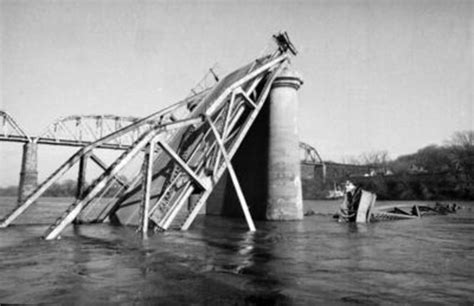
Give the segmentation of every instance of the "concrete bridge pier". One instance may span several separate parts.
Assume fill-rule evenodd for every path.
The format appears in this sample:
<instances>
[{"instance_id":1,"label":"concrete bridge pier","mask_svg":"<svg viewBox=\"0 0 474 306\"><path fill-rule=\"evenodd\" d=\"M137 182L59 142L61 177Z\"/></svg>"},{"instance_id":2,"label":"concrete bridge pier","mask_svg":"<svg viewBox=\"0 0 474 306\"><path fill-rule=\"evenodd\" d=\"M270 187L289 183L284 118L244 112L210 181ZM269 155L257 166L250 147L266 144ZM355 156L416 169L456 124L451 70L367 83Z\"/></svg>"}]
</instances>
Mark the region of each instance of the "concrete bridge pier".
<instances>
[{"instance_id":1,"label":"concrete bridge pier","mask_svg":"<svg viewBox=\"0 0 474 306\"><path fill-rule=\"evenodd\" d=\"M38 185L37 157L37 143L33 142L29 142L24 144L23 149L22 162L21 167L19 187L18 194L18 204L22 203L36 188Z\"/></svg>"},{"instance_id":2,"label":"concrete bridge pier","mask_svg":"<svg viewBox=\"0 0 474 306\"><path fill-rule=\"evenodd\" d=\"M270 93L269 106L269 128L268 151L268 162L267 166L268 178L268 188L266 214L266 220L299 220L303 219L303 211L302 188L300 172L300 161L298 128L297 124L298 110L298 106L297 91L303 82L302 80L292 69L288 67L275 79Z\"/></svg>"},{"instance_id":3,"label":"concrete bridge pier","mask_svg":"<svg viewBox=\"0 0 474 306\"><path fill-rule=\"evenodd\" d=\"M233 163L253 219L264 220L301 220L303 216L302 186L300 175L300 158L299 139L297 125L298 110L297 91L303 81L291 70L287 67L275 80L265 105L233 159ZM210 215L220 215L230 217L242 217L240 205L230 180L224 175L207 202L206 213Z\"/></svg>"}]
</instances>

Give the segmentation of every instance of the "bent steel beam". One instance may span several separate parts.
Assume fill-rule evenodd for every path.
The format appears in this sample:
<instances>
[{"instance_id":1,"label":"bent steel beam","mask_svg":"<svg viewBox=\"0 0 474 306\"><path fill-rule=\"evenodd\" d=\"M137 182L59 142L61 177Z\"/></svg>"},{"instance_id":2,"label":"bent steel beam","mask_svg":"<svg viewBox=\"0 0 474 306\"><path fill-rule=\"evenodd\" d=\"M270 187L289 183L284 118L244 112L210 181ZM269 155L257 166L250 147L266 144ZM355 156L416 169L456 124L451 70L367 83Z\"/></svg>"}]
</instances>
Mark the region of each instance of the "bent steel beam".
<instances>
[{"instance_id":1,"label":"bent steel beam","mask_svg":"<svg viewBox=\"0 0 474 306\"><path fill-rule=\"evenodd\" d=\"M107 217L117 216L117 220L140 226L142 231L146 231L150 219L158 228L169 229L189 197L200 198L189 207L185 220L181 227L182 231L190 227L198 212L227 168L230 174L250 231L255 229L245 198L231 164L231 160L260 112L266 100L275 77L287 63L291 49L286 37L282 36L277 40L280 46L279 51L260 58L224 77L212 88L140 120L130 119L128 126L117 117L105 118L68 117L56 123L56 129L73 135L66 142L59 134L53 135L54 129L38 140L50 144L81 144L85 146L73 155L44 182L34 192L20 207L11 213L1 225L6 226L38 199L44 191L85 156L89 156L105 171L92 184L64 213L45 233L45 239L55 239L74 219L93 213L89 220L102 220ZM100 148L116 148L125 150L109 167L96 158L93 151ZM101 198L109 201L109 190L113 191L113 202L102 206ZM139 163L143 170L137 174L132 166ZM120 180L130 165L131 169L125 181ZM112 133L104 136L105 127ZM152 199L157 201L150 209ZM158 148L149 152L156 143ZM114 184L117 180L121 186Z\"/></svg>"},{"instance_id":2,"label":"bent steel beam","mask_svg":"<svg viewBox=\"0 0 474 306\"><path fill-rule=\"evenodd\" d=\"M56 222L47 229L44 235L45 240L49 240L57 238L65 227L71 223L94 196L98 194L102 188L106 185L110 178L117 174L121 168L122 168L140 151L145 147L156 134L158 130L152 130L141 137L130 150L123 153L96 181L92 184L91 189L83 199L74 202Z\"/></svg>"},{"instance_id":3,"label":"bent steel beam","mask_svg":"<svg viewBox=\"0 0 474 306\"><path fill-rule=\"evenodd\" d=\"M232 159L240 145L244 139L253 123L256 119L264 104L268 96L272 84L278 74L280 73L284 66L283 62L281 65L277 66L275 70L271 72L271 73L263 87L260 95L256 103L257 107L249 116L241 128L241 130L232 137L232 147L228 151L228 155L229 159ZM211 193L211 189L203 193L200 198L191 209L181 227L181 230L188 230L197 216L199 212ZM223 174L226 169L226 165L224 164L218 167L217 171L214 175L215 179L215 184ZM244 112L242 107L236 110L237 114ZM232 125L237 123L236 119ZM232 126L229 130L233 128Z\"/></svg>"},{"instance_id":4,"label":"bent steel beam","mask_svg":"<svg viewBox=\"0 0 474 306\"><path fill-rule=\"evenodd\" d=\"M97 147L116 136L129 131L133 129L129 126L112 134L115 135L108 135L92 144L85 147L79 150L57 169L41 184L38 187L26 200L5 217L0 224L0 228L6 227L25 211L52 185L77 163L79 162L83 155L90 153ZM164 124L155 126L155 129L160 129L161 132L179 128L185 126L203 122L203 117L193 118ZM165 110L155 113L156 114L165 112ZM132 146L129 150L134 148Z\"/></svg>"},{"instance_id":5,"label":"bent steel beam","mask_svg":"<svg viewBox=\"0 0 474 306\"><path fill-rule=\"evenodd\" d=\"M150 203L150 191L152 178L153 162L153 157L154 151L155 141L152 140L148 145L147 152L144 159L143 168L142 196L141 211L140 215L141 219L141 231L144 238L148 232L149 222L148 214Z\"/></svg>"},{"instance_id":6,"label":"bent steel beam","mask_svg":"<svg viewBox=\"0 0 474 306\"><path fill-rule=\"evenodd\" d=\"M213 132L223 157L234 187L238 197L243 212L248 226L250 231L255 231L256 229L254 224L246 201L242 191L237 177L233 168L229 157L224 146L224 144L221 139L219 133L214 125L208 117L207 120Z\"/></svg>"},{"instance_id":7,"label":"bent steel beam","mask_svg":"<svg viewBox=\"0 0 474 306\"><path fill-rule=\"evenodd\" d=\"M162 147L165 152L169 154L169 155L186 173L188 175L199 185L202 189L207 190L209 187L197 177L197 174L192 171L186 163L186 162L181 159L173 150L169 145L160 141L157 143Z\"/></svg>"}]
</instances>

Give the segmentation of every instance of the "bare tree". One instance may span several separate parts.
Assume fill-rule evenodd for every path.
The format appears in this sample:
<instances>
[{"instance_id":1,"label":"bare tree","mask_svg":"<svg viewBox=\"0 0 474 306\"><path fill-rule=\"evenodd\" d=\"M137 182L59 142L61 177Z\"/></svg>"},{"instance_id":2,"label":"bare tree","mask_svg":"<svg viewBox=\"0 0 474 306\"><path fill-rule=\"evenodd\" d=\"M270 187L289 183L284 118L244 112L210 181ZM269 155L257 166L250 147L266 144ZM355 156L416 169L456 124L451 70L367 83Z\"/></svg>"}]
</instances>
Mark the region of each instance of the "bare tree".
<instances>
[{"instance_id":1,"label":"bare tree","mask_svg":"<svg viewBox=\"0 0 474 306\"><path fill-rule=\"evenodd\" d=\"M383 174L387 173L388 165L390 161L388 151L384 150L379 151L373 151L364 153L359 156L357 160L358 160L357 164L362 165L371 166L373 174L382 172Z\"/></svg>"},{"instance_id":2,"label":"bare tree","mask_svg":"<svg viewBox=\"0 0 474 306\"><path fill-rule=\"evenodd\" d=\"M459 146L468 148L470 147L474 147L474 130L466 130L464 131L459 131L455 132L447 142L448 145L453 146Z\"/></svg>"},{"instance_id":3,"label":"bare tree","mask_svg":"<svg viewBox=\"0 0 474 306\"><path fill-rule=\"evenodd\" d=\"M360 158L351 155L347 155L342 157L341 162L344 164L360 165L362 164Z\"/></svg>"},{"instance_id":4,"label":"bare tree","mask_svg":"<svg viewBox=\"0 0 474 306\"><path fill-rule=\"evenodd\" d=\"M380 150L382 151L375 151L364 153L360 156L360 159L363 164L376 166L383 165L385 166L388 162L389 160L389 156L388 151L384 150Z\"/></svg>"},{"instance_id":5,"label":"bare tree","mask_svg":"<svg viewBox=\"0 0 474 306\"><path fill-rule=\"evenodd\" d=\"M456 170L464 173L467 177L470 180L474 179L473 175L474 171L474 130L469 130L467 131L459 131L454 133L452 137L448 141L449 157Z\"/></svg>"}]
</instances>

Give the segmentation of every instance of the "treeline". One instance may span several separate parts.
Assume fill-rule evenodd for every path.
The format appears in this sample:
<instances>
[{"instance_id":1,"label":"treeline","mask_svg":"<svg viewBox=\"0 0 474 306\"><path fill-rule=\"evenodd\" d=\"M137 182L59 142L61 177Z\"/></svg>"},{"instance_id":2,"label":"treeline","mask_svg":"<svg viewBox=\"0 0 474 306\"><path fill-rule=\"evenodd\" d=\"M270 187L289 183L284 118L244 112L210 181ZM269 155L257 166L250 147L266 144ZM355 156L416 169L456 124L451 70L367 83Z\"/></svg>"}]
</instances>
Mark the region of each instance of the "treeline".
<instances>
[{"instance_id":1,"label":"treeline","mask_svg":"<svg viewBox=\"0 0 474 306\"><path fill-rule=\"evenodd\" d=\"M42 196L47 197L75 197L77 189L77 181L70 179L68 179L61 182L55 183L50 186L45 192ZM18 186L9 186L7 187L0 187L0 196L7 196L16 197L18 194ZM119 183L113 183L111 187L108 188L105 195L107 197L112 196L117 193L120 187ZM88 186L86 183L85 190Z\"/></svg>"},{"instance_id":2,"label":"treeline","mask_svg":"<svg viewBox=\"0 0 474 306\"><path fill-rule=\"evenodd\" d=\"M423 148L412 154L401 156L393 160L388 160L386 152L372 154L376 159L367 161L367 165L374 169L374 175L367 177L352 177L354 181L366 189L377 193L379 199L398 200L436 200L455 199L474 200L474 131L457 132L443 145L431 145Z\"/></svg>"},{"instance_id":3,"label":"treeline","mask_svg":"<svg viewBox=\"0 0 474 306\"><path fill-rule=\"evenodd\" d=\"M407 174L383 176L379 175L372 177L351 177L353 181L364 189L371 191L377 194L377 198L381 200L474 200L474 185L466 177L457 173L445 172L433 174L428 173L422 174Z\"/></svg>"},{"instance_id":4,"label":"treeline","mask_svg":"<svg viewBox=\"0 0 474 306\"><path fill-rule=\"evenodd\" d=\"M72 197L76 195L76 181L72 180L65 180L59 183L55 183L50 187L48 188L44 194L44 196L49 197ZM0 188L0 196L18 196L18 186L7 186L9 187Z\"/></svg>"}]
</instances>

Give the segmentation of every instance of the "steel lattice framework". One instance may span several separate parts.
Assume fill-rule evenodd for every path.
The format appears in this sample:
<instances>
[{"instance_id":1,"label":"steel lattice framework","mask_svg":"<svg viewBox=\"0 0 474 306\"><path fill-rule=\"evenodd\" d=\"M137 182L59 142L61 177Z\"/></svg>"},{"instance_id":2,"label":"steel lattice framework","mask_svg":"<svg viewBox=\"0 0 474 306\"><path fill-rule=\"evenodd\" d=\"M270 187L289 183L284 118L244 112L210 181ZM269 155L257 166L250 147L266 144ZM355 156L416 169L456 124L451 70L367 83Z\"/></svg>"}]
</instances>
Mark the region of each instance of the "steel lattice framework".
<instances>
[{"instance_id":1,"label":"steel lattice framework","mask_svg":"<svg viewBox=\"0 0 474 306\"><path fill-rule=\"evenodd\" d=\"M82 147L89 145L108 135L116 132L127 126L132 126L133 130L129 131L100 144L99 148L119 150L124 150L130 147L138 138L142 134L151 129L155 125L177 120L187 115L187 111L182 111L178 108L172 112L159 112L147 117L152 119L144 121L137 117L110 115L73 115L59 118L45 128L43 132L35 136L28 135L13 118L12 116L5 111L0 111L1 124L0 137L0 141L25 143L30 142L35 142L39 144L67 146ZM196 97L202 96L204 94L220 80L215 71L216 65L208 70L209 71L196 85L192 90L186 101L194 101ZM191 108L195 106L190 104L187 108Z\"/></svg>"},{"instance_id":2,"label":"steel lattice framework","mask_svg":"<svg viewBox=\"0 0 474 306\"><path fill-rule=\"evenodd\" d=\"M288 63L290 55L297 54L285 32L275 36L278 48L274 53L261 57L224 77L213 87L195 94L182 101L142 119L131 118L125 119L112 116L66 117L55 122L36 141L46 143L53 142L66 144L64 137L74 135L74 143L69 140L68 145L83 146L57 169L25 200L0 222L0 227L6 227L25 211L50 187L75 165L79 165L78 184L78 197L63 214L47 230L43 236L47 239L54 239L72 222L101 222L107 219L124 224L137 225L145 234L150 225L157 229L166 230L170 228L188 229L226 169L237 193L249 230L254 231L255 227L231 162L232 157L236 152L266 101L273 82L277 76ZM90 186L85 186L86 163L90 159L96 161L95 150L102 148L122 148L122 152L110 166L103 165L104 172L91 182ZM192 194L195 200L185 207Z\"/></svg>"},{"instance_id":3,"label":"steel lattice framework","mask_svg":"<svg viewBox=\"0 0 474 306\"><path fill-rule=\"evenodd\" d=\"M84 146L92 143L127 126L132 125L140 120L140 118L116 116L112 115L75 115L58 119L47 127L45 131L38 136L38 142L43 143L76 146ZM160 122L159 119L155 121L151 120L136 127L133 132L130 132L110 140L101 146L113 149L127 148L137 140L139 136L149 130L154 125Z\"/></svg>"},{"instance_id":4,"label":"steel lattice framework","mask_svg":"<svg viewBox=\"0 0 474 306\"><path fill-rule=\"evenodd\" d=\"M324 164L323 160L316 149L308 144L300 141L299 145L300 151L302 154L301 162L303 163L310 164Z\"/></svg>"},{"instance_id":5,"label":"steel lattice framework","mask_svg":"<svg viewBox=\"0 0 474 306\"><path fill-rule=\"evenodd\" d=\"M27 134L13 118L11 115L4 111L0 111L1 128L0 137L0 141L26 142L31 142L32 140Z\"/></svg>"},{"instance_id":6,"label":"steel lattice framework","mask_svg":"<svg viewBox=\"0 0 474 306\"><path fill-rule=\"evenodd\" d=\"M24 130L7 112L0 110L1 126L0 141L21 142L35 142L42 144L83 147L95 142L103 137L116 132L130 125L134 127L133 131L116 137L98 146L102 148L120 150L124 150L128 148L137 140L140 135L149 130L152 126L163 122L177 120L176 115L167 114L171 117L162 116L157 120L152 120L146 121L142 124L136 124L142 119L137 117L128 117L113 115L73 115L57 119L52 123L37 137L30 137ZM301 154L301 162L307 164L324 164L324 161L316 149L307 143L300 142L299 146ZM199 94L201 95L209 89L205 89ZM189 108L193 107L191 102L189 102ZM188 100L193 101L192 95Z\"/></svg>"},{"instance_id":7,"label":"steel lattice framework","mask_svg":"<svg viewBox=\"0 0 474 306\"><path fill-rule=\"evenodd\" d=\"M89 145L107 136L128 126L133 126L133 130L118 136L100 144L99 148L107 149L122 150L126 149L132 145L140 135L149 130L155 125L172 120L176 120L177 113L170 117L166 117L170 114L164 114L160 117L153 120L143 121L139 118L110 115L76 115L59 118L51 124L38 136L29 136L8 113L4 111L0 111L0 116L2 119L2 129L0 135L0 141L28 143L26 142L35 142L39 144L67 146L82 147ZM140 122L140 124L135 123Z\"/></svg>"}]
</instances>

